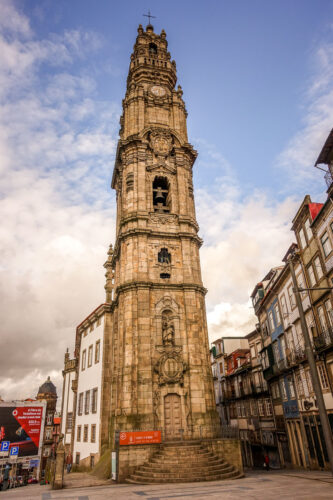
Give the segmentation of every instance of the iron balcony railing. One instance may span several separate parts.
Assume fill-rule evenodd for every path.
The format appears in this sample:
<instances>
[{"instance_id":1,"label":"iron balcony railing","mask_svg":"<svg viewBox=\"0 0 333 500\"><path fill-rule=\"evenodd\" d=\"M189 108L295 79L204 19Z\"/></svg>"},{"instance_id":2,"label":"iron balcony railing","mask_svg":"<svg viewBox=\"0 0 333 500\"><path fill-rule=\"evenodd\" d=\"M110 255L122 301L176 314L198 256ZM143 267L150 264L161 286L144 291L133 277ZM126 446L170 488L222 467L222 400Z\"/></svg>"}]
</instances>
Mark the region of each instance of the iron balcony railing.
<instances>
[{"instance_id":1,"label":"iron balcony railing","mask_svg":"<svg viewBox=\"0 0 333 500\"><path fill-rule=\"evenodd\" d=\"M329 347L332 347L333 343L333 331L331 327L326 330L321 332L317 337L314 337L314 344L316 349L319 350L323 350Z\"/></svg>"},{"instance_id":2,"label":"iron balcony railing","mask_svg":"<svg viewBox=\"0 0 333 500\"><path fill-rule=\"evenodd\" d=\"M288 368L287 360L285 359L280 359L277 363L278 368L281 372Z\"/></svg>"},{"instance_id":3,"label":"iron balcony railing","mask_svg":"<svg viewBox=\"0 0 333 500\"><path fill-rule=\"evenodd\" d=\"M238 388L232 389L228 389L223 392L222 399L224 401L233 400L244 397L248 396L252 396L254 394L259 394L268 390L268 387L266 382L258 384L255 384L251 382L251 384Z\"/></svg>"}]
</instances>

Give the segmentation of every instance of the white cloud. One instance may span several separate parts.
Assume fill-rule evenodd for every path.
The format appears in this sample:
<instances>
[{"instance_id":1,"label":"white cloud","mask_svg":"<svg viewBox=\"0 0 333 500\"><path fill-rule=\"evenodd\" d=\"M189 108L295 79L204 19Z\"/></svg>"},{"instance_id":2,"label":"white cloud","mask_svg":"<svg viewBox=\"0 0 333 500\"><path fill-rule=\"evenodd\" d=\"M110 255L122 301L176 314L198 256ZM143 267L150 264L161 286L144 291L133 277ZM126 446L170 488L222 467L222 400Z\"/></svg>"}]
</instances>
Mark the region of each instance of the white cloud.
<instances>
[{"instance_id":1,"label":"white cloud","mask_svg":"<svg viewBox=\"0 0 333 500\"><path fill-rule=\"evenodd\" d=\"M264 192L256 191L244 198L241 192L241 186L233 177L227 162L218 157L224 176L215 184L220 186L219 191L206 192L199 189L196 195L198 207L197 212L205 244L201 250L204 285L209 289L207 297L209 331L211 340L223 335L243 335L249 332L256 321L248 300L255 285L271 268L281 264L281 259L294 237L290 231L291 219L296 212L301 200L287 198L281 202L268 198ZM323 178L313 166L323 144L333 125L333 43L326 43L320 45L315 52L313 60L313 75L306 88L303 98L303 126L277 158L276 165L283 170L282 174L285 179L286 192L302 192L304 188L312 187L317 196L323 190ZM210 156L212 160L214 151L211 147Z\"/></svg>"},{"instance_id":2,"label":"white cloud","mask_svg":"<svg viewBox=\"0 0 333 500\"><path fill-rule=\"evenodd\" d=\"M94 80L79 66L88 50L97 50L102 40L94 34L73 31L39 41L32 32L28 19L8 2L4 2L5 7L14 11L10 22L0 25L0 164L2 179L0 202L2 221L0 228L0 312L2 319L2 346L0 352L0 394L6 398L33 396L49 373L61 391L61 372L64 352L67 346L73 347L76 325L97 305L104 300L104 264L108 244L113 240L115 219L115 199L108 189L116 143L119 112L118 105L98 101ZM204 242L201 254L203 281L209 292L207 296L208 320L211 339L224 335L245 335L254 327L255 319L248 297L256 284L270 268L279 264L292 239L290 221L299 204L290 198L282 202L271 200L260 190L244 196L241 186L233 176L230 164L210 145L198 144L207 149L200 161L206 165L220 166L221 177L216 180L214 190L199 189L195 192L198 217ZM318 56L326 75L312 87L312 103L308 108L304 129L293 140L280 157L280 166L306 172L312 156L324 139L331 117L331 49L324 47ZM52 65L52 72L43 73L43 64Z\"/></svg>"},{"instance_id":3,"label":"white cloud","mask_svg":"<svg viewBox=\"0 0 333 500\"><path fill-rule=\"evenodd\" d=\"M322 177L313 166L329 133L332 128L333 120L333 43L325 42L320 45L315 51L313 57L313 74L307 86L303 99L303 126L290 141L286 148L282 152L277 160L277 166L285 170L294 188L296 187L302 188L316 182L323 184ZM316 187L317 192L323 188Z\"/></svg>"},{"instance_id":4,"label":"white cloud","mask_svg":"<svg viewBox=\"0 0 333 500\"><path fill-rule=\"evenodd\" d=\"M29 21L27 17L16 8L11 0L2 0L1 3L0 30L7 34L13 34L20 35L26 37L31 37L32 33Z\"/></svg>"},{"instance_id":5,"label":"white cloud","mask_svg":"<svg viewBox=\"0 0 333 500\"><path fill-rule=\"evenodd\" d=\"M0 150L2 184L0 188L0 209L2 216L0 231L0 312L2 319L2 345L0 351L0 393L2 397L12 399L36 395L39 386L49 374L57 386L60 397L63 355L67 346L74 347L75 327L91 310L104 300L104 263L108 246L114 234L114 196L110 193L107 180L111 175L119 113L119 107L95 99L95 81L81 70L80 62L87 50L97 50L100 38L90 33L72 32L42 40L37 40L29 27L29 20L6 1L6 12L13 16L10 24L0 24ZM54 65L52 73L41 71L43 64Z\"/></svg>"},{"instance_id":6,"label":"white cloud","mask_svg":"<svg viewBox=\"0 0 333 500\"><path fill-rule=\"evenodd\" d=\"M241 303L243 304L223 302L216 304L212 310L207 315L207 320L209 327L209 334L211 341L221 337L236 336L243 336L250 332L254 329L256 321L250 301L246 303Z\"/></svg>"},{"instance_id":7,"label":"white cloud","mask_svg":"<svg viewBox=\"0 0 333 500\"><path fill-rule=\"evenodd\" d=\"M204 242L201 252L201 261L204 285L208 289L207 302L209 331L211 341L222 335L246 335L253 327L256 320L249 302L249 297L256 284L267 273L270 268L280 264L283 256L292 241L290 226L291 214L296 213L297 203L291 197L280 203L267 198L265 193L258 191L244 199L242 194L228 178L231 187L228 191L227 183L220 180L220 193L213 194L199 189L196 193L198 217Z\"/></svg>"}]
</instances>

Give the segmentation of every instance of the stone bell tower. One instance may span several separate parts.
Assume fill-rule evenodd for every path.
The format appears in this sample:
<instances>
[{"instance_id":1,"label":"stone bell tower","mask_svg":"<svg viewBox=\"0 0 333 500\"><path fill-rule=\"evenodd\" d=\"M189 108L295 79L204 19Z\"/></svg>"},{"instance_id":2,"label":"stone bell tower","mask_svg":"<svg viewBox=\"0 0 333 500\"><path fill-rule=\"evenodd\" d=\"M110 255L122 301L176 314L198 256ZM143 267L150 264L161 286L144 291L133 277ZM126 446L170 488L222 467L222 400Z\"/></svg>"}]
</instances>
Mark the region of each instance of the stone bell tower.
<instances>
[{"instance_id":1,"label":"stone bell tower","mask_svg":"<svg viewBox=\"0 0 333 500\"><path fill-rule=\"evenodd\" d=\"M199 251L202 242L199 237L195 211L192 178L192 170L197 154L188 141L186 119L187 115L181 87L176 88L176 62L171 60L164 29L159 36L150 24L144 30L140 24L131 58L121 120L121 127L112 181L117 197L117 226L115 247L110 249L106 269L106 301L111 304L108 329L109 333L105 338L103 384L102 443L107 440L107 434L116 430L163 430L164 439L213 437L218 423L210 364L205 304L205 289L202 284Z\"/></svg>"}]
</instances>

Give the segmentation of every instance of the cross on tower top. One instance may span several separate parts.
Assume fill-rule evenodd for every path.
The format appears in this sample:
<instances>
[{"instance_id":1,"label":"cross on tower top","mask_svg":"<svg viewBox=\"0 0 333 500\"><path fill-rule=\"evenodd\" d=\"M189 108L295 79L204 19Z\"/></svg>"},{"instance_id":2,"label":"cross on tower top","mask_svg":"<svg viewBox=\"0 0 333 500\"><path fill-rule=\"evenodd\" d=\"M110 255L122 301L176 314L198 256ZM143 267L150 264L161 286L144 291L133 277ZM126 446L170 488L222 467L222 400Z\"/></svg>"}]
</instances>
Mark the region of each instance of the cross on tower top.
<instances>
[{"instance_id":1,"label":"cross on tower top","mask_svg":"<svg viewBox=\"0 0 333 500\"><path fill-rule=\"evenodd\" d=\"M149 21L149 25L150 23L151 18L156 18L156 16L151 15L150 10L148 10L148 14L143 14L144 17L148 17Z\"/></svg>"}]
</instances>

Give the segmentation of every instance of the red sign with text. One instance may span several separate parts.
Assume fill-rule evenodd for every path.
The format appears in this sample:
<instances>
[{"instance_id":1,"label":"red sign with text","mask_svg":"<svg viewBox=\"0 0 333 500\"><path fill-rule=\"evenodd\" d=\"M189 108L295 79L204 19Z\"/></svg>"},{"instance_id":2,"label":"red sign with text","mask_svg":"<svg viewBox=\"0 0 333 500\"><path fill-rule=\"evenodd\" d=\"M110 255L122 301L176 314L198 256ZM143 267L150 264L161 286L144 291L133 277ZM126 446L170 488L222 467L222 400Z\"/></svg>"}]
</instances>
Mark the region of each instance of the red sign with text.
<instances>
[{"instance_id":1,"label":"red sign with text","mask_svg":"<svg viewBox=\"0 0 333 500\"><path fill-rule=\"evenodd\" d=\"M121 430L120 435L120 442L119 440L120 445L128 445L149 444L156 444L161 443L161 431L146 431L122 432Z\"/></svg>"},{"instance_id":2,"label":"red sign with text","mask_svg":"<svg viewBox=\"0 0 333 500\"><path fill-rule=\"evenodd\" d=\"M44 415L44 409L42 405L20 406L21 405L13 406L14 405L8 406L3 402L0 406L0 441L10 441L10 448L17 445L19 448L19 456L31 456L38 455L38 451L41 437L41 431Z\"/></svg>"}]
</instances>

